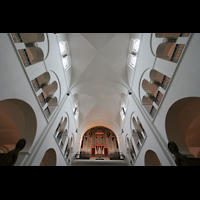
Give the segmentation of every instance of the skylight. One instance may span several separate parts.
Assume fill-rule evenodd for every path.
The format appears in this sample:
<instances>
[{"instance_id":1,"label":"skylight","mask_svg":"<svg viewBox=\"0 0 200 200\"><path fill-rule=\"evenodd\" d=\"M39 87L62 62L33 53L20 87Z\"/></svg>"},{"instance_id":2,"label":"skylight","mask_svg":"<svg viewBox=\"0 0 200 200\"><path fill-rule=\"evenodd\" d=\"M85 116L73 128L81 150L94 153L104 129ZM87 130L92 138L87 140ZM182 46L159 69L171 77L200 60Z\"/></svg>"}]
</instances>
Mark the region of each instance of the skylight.
<instances>
[{"instance_id":1,"label":"skylight","mask_svg":"<svg viewBox=\"0 0 200 200\"><path fill-rule=\"evenodd\" d=\"M135 55L131 54L128 55L127 63L129 67L134 68L136 63L137 57Z\"/></svg>"},{"instance_id":2,"label":"skylight","mask_svg":"<svg viewBox=\"0 0 200 200\"><path fill-rule=\"evenodd\" d=\"M125 119L126 112L127 108L125 104L123 103L121 107L122 111L121 109L120 113L122 121Z\"/></svg>"},{"instance_id":3,"label":"skylight","mask_svg":"<svg viewBox=\"0 0 200 200\"><path fill-rule=\"evenodd\" d=\"M64 57L63 58L62 60L64 69L66 69L70 67L71 65L71 59L69 55Z\"/></svg>"},{"instance_id":4,"label":"skylight","mask_svg":"<svg viewBox=\"0 0 200 200\"><path fill-rule=\"evenodd\" d=\"M61 54L69 54L69 47L67 41L63 42L60 42L59 45Z\"/></svg>"},{"instance_id":5,"label":"skylight","mask_svg":"<svg viewBox=\"0 0 200 200\"><path fill-rule=\"evenodd\" d=\"M69 55L69 46L67 41L63 41L65 42L60 42L59 44L60 52L62 56L62 60L63 66L65 70L69 68L70 66L71 68L71 59Z\"/></svg>"},{"instance_id":6,"label":"skylight","mask_svg":"<svg viewBox=\"0 0 200 200\"><path fill-rule=\"evenodd\" d=\"M131 39L131 41L129 47L129 51L132 53L137 53L139 49L140 41L139 39Z\"/></svg>"}]
</instances>

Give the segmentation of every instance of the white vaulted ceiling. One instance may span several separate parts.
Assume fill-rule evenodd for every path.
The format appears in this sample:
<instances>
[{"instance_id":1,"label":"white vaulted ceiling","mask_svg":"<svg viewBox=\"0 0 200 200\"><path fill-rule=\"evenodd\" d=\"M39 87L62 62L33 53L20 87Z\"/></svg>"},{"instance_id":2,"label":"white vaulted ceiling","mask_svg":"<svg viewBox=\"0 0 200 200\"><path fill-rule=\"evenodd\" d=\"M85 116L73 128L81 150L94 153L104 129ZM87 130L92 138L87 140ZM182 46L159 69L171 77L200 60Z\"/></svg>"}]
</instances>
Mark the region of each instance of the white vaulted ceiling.
<instances>
[{"instance_id":1,"label":"white vaulted ceiling","mask_svg":"<svg viewBox=\"0 0 200 200\"><path fill-rule=\"evenodd\" d=\"M126 97L129 86L128 87L127 70L127 59L129 44L131 37L131 33L68 33L67 36L70 49L70 53L72 61L72 77L70 87L71 93L75 99L78 99L79 111L79 130L84 127L88 128L91 124L101 125L106 124L120 128L120 110L121 100Z\"/></svg>"}]
</instances>

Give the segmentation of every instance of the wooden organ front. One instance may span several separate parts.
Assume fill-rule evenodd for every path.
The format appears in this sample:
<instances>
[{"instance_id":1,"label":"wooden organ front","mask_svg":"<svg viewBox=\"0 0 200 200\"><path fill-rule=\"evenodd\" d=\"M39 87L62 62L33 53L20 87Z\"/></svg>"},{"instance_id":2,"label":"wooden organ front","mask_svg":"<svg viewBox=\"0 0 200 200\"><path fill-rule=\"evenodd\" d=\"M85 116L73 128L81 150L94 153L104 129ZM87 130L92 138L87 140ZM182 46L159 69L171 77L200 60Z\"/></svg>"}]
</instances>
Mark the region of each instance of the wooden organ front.
<instances>
[{"instance_id":1,"label":"wooden organ front","mask_svg":"<svg viewBox=\"0 0 200 200\"><path fill-rule=\"evenodd\" d=\"M105 155L117 153L119 152L118 144L116 136L110 129L103 127L95 127L91 129L90 129L84 134L81 145L81 154L91 154L95 156L95 155L99 154L103 154Z\"/></svg>"}]
</instances>

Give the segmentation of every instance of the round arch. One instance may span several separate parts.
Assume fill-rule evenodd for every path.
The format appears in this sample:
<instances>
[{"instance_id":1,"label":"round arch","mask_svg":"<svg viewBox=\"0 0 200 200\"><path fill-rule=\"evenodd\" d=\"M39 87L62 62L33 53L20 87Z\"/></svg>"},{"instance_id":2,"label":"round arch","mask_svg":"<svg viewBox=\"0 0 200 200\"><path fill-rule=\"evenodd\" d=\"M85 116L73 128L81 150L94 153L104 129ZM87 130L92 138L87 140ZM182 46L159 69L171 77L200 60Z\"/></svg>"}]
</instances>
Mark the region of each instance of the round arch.
<instances>
[{"instance_id":1,"label":"round arch","mask_svg":"<svg viewBox=\"0 0 200 200\"><path fill-rule=\"evenodd\" d=\"M198 97L189 97L178 100L174 103L169 109L166 116L165 127L166 125L166 132L168 140L171 141L175 142L179 148L180 152L183 154L192 154L196 157L200 156L199 155L200 149L200 98Z\"/></svg>"},{"instance_id":2,"label":"round arch","mask_svg":"<svg viewBox=\"0 0 200 200\"><path fill-rule=\"evenodd\" d=\"M87 130L84 134L81 141L80 148L81 146L81 151L82 153L97 154L110 154L114 153L119 152L119 146L117 138L115 133L110 129L106 127L102 126L96 126Z\"/></svg>"},{"instance_id":3,"label":"round arch","mask_svg":"<svg viewBox=\"0 0 200 200\"><path fill-rule=\"evenodd\" d=\"M21 38L23 42L27 44L28 43L40 42L44 42L45 38L44 33L20 33Z\"/></svg>"},{"instance_id":4,"label":"round arch","mask_svg":"<svg viewBox=\"0 0 200 200\"><path fill-rule=\"evenodd\" d=\"M56 162L57 158L55 150L52 148L51 148L46 151L40 164L40 166L56 166Z\"/></svg>"},{"instance_id":5,"label":"round arch","mask_svg":"<svg viewBox=\"0 0 200 200\"><path fill-rule=\"evenodd\" d=\"M154 151L150 150L148 150L147 152L146 150L145 157L145 166L162 166L162 165L157 155Z\"/></svg>"},{"instance_id":6,"label":"round arch","mask_svg":"<svg viewBox=\"0 0 200 200\"><path fill-rule=\"evenodd\" d=\"M13 149L19 139L23 138L26 140L26 144L22 152L28 152L34 140L36 134L37 124L36 117L34 112L31 106L27 103L21 100L17 99L6 99L8 100L4 100L0 101L0 143L1 151L6 152L7 152Z\"/></svg>"}]
</instances>

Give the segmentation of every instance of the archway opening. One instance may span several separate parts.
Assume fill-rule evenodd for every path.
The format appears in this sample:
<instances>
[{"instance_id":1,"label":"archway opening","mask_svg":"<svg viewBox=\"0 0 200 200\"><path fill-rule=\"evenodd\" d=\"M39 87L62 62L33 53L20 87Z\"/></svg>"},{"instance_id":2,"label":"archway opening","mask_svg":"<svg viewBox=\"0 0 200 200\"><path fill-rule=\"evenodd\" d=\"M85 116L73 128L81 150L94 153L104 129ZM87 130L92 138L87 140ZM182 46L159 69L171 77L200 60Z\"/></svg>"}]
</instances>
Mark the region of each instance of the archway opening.
<instances>
[{"instance_id":1,"label":"archway opening","mask_svg":"<svg viewBox=\"0 0 200 200\"><path fill-rule=\"evenodd\" d=\"M157 155L154 151L150 150L148 150L145 154L145 166L162 166L162 165Z\"/></svg>"},{"instance_id":2,"label":"archway opening","mask_svg":"<svg viewBox=\"0 0 200 200\"><path fill-rule=\"evenodd\" d=\"M30 148L34 140L36 134L36 130L37 126L36 117L34 112L30 105L23 101L18 99L8 99L6 100L0 101L0 148L1 152L7 153L9 151L14 149L16 144L17 143L19 139L23 138L26 140L26 144L22 152L27 152Z\"/></svg>"},{"instance_id":3,"label":"archway opening","mask_svg":"<svg viewBox=\"0 0 200 200\"><path fill-rule=\"evenodd\" d=\"M167 113L165 125L166 125L166 130L167 136L169 141L172 141L176 143L179 149L182 154L188 155L192 154L195 157L199 157L200 147L200 98L196 97L187 97L189 98L184 98L177 101L171 106Z\"/></svg>"},{"instance_id":4,"label":"archway opening","mask_svg":"<svg viewBox=\"0 0 200 200\"><path fill-rule=\"evenodd\" d=\"M44 156L40 164L40 166L56 166L56 153L54 149L51 148L46 151Z\"/></svg>"},{"instance_id":5,"label":"archway opening","mask_svg":"<svg viewBox=\"0 0 200 200\"><path fill-rule=\"evenodd\" d=\"M19 132L16 125L10 117L0 109L0 143L0 152L5 153L6 153L14 149L17 142L18 142L19 138Z\"/></svg>"},{"instance_id":6,"label":"archway opening","mask_svg":"<svg viewBox=\"0 0 200 200\"><path fill-rule=\"evenodd\" d=\"M105 127L101 126L97 126L87 130L82 137L80 154L83 159L98 160L109 160L116 159L116 157L119 157L119 147L116 135L115 134L113 131Z\"/></svg>"}]
</instances>

